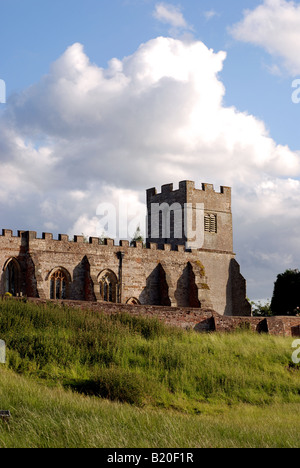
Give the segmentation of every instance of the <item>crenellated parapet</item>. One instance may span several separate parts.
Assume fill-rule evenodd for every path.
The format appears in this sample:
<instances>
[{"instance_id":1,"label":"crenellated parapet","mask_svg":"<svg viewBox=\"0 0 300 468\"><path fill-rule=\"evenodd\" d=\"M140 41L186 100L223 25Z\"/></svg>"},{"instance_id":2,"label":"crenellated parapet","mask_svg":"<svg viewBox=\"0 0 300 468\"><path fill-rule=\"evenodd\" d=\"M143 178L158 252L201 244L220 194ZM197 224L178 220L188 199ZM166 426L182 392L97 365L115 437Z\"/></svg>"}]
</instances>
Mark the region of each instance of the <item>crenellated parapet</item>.
<instances>
[{"instance_id":1,"label":"crenellated parapet","mask_svg":"<svg viewBox=\"0 0 300 468\"><path fill-rule=\"evenodd\" d=\"M233 251L232 232L231 195L231 187L221 186L219 192L215 191L213 184L201 183L200 188L196 188L195 181L180 181L177 190L172 183L163 185L160 192L154 187L147 190L147 241L160 244L171 243L173 250L176 245L184 245L188 248L228 251Z\"/></svg>"},{"instance_id":2,"label":"crenellated parapet","mask_svg":"<svg viewBox=\"0 0 300 468\"><path fill-rule=\"evenodd\" d=\"M68 299L80 301L103 301L121 304L140 304L158 306L197 307L210 307L222 314L249 315L249 309L246 299L246 283L238 269L232 247L231 189L222 185L218 193L212 184L202 183L198 189L193 181L182 181L175 190L173 184L164 184L159 193L156 188L147 189L148 235L145 243L98 237L73 236L44 232L40 235L35 231L18 230L15 235L12 229L2 229L0 236L0 295L10 291L14 296L24 295L46 299ZM154 217L152 209L154 203L158 206L158 217Z\"/></svg>"},{"instance_id":3,"label":"crenellated parapet","mask_svg":"<svg viewBox=\"0 0 300 468\"><path fill-rule=\"evenodd\" d=\"M169 194L173 192L177 195L181 193L181 194L185 194L189 191L197 190L203 192L213 192L218 195L225 195L223 196L231 198L231 188L227 186L220 186L220 191L216 192L213 184L205 183L200 183L200 188L196 188L194 181L185 180L178 183L178 189L174 189L174 185L173 183L161 185L161 192L158 192L155 187L150 188L146 190L147 198L158 196L165 194Z\"/></svg>"},{"instance_id":4,"label":"crenellated parapet","mask_svg":"<svg viewBox=\"0 0 300 468\"><path fill-rule=\"evenodd\" d=\"M52 245L57 247L60 245L64 250L66 244L76 250L77 246L88 249L95 247L103 250L112 248L117 250L121 248L136 250L162 251L169 252L190 253L194 249L186 248L186 245L178 244L172 245L168 243L160 244L153 242L148 242L144 243L139 241L130 242L129 240L120 240L116 242L114 239L95 237L90 237L87 239L81 235L76 235L70 239L69 235L59 233L56 239L53 233L47 233L43 232L41 237L38 237L37 231L32 231L18 230L16 235L13 234L13 230L7 229L2 229L2 234L0 234L0 249L1 247L1 241L10 240L19 241L20 245L22 240L32 244L36 247L40 246L43 250L47 244L47 246ZM232 253L228 251L227 253Z\"/></svg>"}]
</instances>

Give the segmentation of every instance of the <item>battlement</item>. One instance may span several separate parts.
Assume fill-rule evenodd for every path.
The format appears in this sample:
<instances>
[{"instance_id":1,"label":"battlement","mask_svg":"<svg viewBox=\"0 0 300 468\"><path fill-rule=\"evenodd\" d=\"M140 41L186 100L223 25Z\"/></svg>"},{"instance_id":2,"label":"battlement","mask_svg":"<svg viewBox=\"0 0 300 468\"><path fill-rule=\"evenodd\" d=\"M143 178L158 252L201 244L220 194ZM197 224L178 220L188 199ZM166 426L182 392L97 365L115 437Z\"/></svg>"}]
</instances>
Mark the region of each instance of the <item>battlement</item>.
<instances>
[{"instance_id":1,"label":"battlement","mask_svg":"<svg viewBox=\"0 0 300 468\"><path fill-rule=\"evenodd\" d=\"M13 235L13 230L7 229L2 229L2 234L0 234L0 242L1 244L1 239L16 240L22 241L23 240L34 242L41 242L40 246L44 248L45 246L45 240L47 245L53 243L57 246L60 242L63 248L65 243L69 245L69 246L80 245L89 249L92 245L98 249L112 248L119 249L120 247L128 249L147 250L160 250L170 252L191 253L191 249L185 247L185 245L179 244L173 245L166 243L159 244L155 242L146 242L144 245L142 242L136 241L132 243L128 240L121 240L116 243L114 239L107 238L103 239L96 237L89 237L87 240L84 236L75 235L73 239L70 239L68 235L64 234L58 234L58 238L55 240L53 233L42 233L42 237L38 237L37 232L33 231L18 230L16 236Z\"/></svg>"},{"instance_id":2,"label":"battlement","mask_svg":"<svg viewBox=\"0 0 300 468\"><path fill-rule=\"evenodd\" d=\"M8 292L14 296L24 296L48 300L69 299L73 301L104 302L119 304L202 308L211 307L219 313L227 315L250 315L250 306L246 300L245 281L234 258L232 237L231 189L222 185L218 193L212 184L203 183L197 189L194 181L180 181L177 190L172 183L163 185L159 194L155 188L147 189L147 236L146 243L97 237L87 238L83 235L57 234L25 230L18 230L15 235L12 229L0 230L0 295Z\"/></svg>"},{"instance_id":3,"label":"battlement","mask_svg":"<svg viewBox=\"0 0 300 468\"><path fill-rule=\"evenodd\" d=\"M202 250L221 251L233 251L231 200L231 188L227 186L221 186L219 192L215 191L213 184L201 183L198 189L194 181L186 180L179 182L177 190L172 183L163 185L160 192L154 187L147 190L147 210L148 214L147 225L147 240L151 242L172 244L172 248L178 244L190 245Z\"/></svg>"},{"instance_id":4,"label":"battlement","mask_svg":"<svg viewBox=\"0 0 300 468\"><path fill-rule=\"evenodd\" d=\"M161 192L158 192L155 187L150 188L146 191L147 193L147 199L157 196L164 195L172 193L180 193L185 194L189 191L206 192L212 192L219 195L223 195L226 197L231 197L231 188L227 186L220 186L220 192L216 192L213 184L205 183L201 183L200 188L195 188L195 182L186 180L179 182L178 189L174 189L174 183L166 184L161 186Z\"/></svg>"}]
</instances>

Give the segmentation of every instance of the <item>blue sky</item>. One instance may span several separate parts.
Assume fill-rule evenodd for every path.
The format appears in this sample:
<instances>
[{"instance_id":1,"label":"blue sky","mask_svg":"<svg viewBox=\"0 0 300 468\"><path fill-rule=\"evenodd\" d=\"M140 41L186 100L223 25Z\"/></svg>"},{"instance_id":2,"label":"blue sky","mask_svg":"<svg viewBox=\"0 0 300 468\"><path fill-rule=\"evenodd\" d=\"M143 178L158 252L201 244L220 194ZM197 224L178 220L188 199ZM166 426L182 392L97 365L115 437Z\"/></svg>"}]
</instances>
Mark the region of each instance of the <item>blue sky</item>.
<instances>
[{"instance_id":1,"label":"blue sky","mask_svg":"<svg viewBox=\"0 0 300 468\"><path fill-rule=\"evenodd\" d=\"M133 53L141 43L159 35L169 35L169 25L158 21L152 15L157 2L153 0L63 0L0 0L1 18L0 40L2 45L0 56L0 77L5 80L8 94L18 92L39 80L49 69L49 65L61 55L67 47L76 42L82 43L91 61L103 67L113 57L122 58ZM287 144L293 149L298 149L298 121L299 109L291 101L291 79L288 74L272 75L267 68L273 63L272 58L260 48L235 41L228 32L229 27L242 19L244 9L253 9L263 2L259 0L199 0L186 0L182 2L167 2L180 8L186 20L193 28L193 35L215 51L226 50L228 55L221 77L226 87L225 104L236 106L263 119L278 143ZM207 17L210 12L216 14Z\"/></svg>"},{"instance_id":2,"label":"blue sky","mask_svg":"<svg viewBox=\"0 0 300 468\"><path fill-rule=\"evenodd\" d=\"M292 103L292 81L300 76L300 2L284 0L193 0L163 2L152 0L0 0L0 79L6 80L7 102L0 105L0 199L1 227L75 234L94 235L97 204L103 199L126 198L139 206L144 202L144 189L188 178L203 182L232 186L235 229L235 247L242 272L247 279L249 296L254 299L270 298L276 275L288 268L298 268L300 263L298 234L300 158L299 129L300 104ZM160 56L165 58L163 65L159 63Z\"/></svg>"}]
</instances>

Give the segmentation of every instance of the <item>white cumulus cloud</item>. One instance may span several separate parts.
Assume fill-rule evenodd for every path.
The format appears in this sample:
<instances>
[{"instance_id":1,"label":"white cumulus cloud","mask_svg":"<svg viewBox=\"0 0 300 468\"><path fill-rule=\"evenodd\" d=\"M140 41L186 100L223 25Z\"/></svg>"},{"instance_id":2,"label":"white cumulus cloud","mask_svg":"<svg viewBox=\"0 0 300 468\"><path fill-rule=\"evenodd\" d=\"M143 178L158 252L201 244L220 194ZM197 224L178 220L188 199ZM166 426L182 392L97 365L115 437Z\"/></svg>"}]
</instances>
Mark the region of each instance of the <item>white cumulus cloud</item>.
<instances>
[{"instance_id":1,"label":"white cumulus cloud","mask_svg":"<svg viewBox=\"0 0 300 468\"><path fill-rule=\"evenodd\" d=\"M293 1L281 0L264 0L262 4L252 10L245 10L244 17L241 21L230 28L231 33L236 40L254 44L263 48L276 59L280 61L288 72L294 76L300 73L300 4ZM275 64L272 68L278 70Z\"/></svg>"},{"instance_id":2,"label":"white cumulus cloud","mask_svg":"<svg viewBox=\"0 0 300 468\"><path fill-rule=\"evenodd\" d=\"M298 229L300 160L299 153L277 144L268 133L265 124L254 116L224 105L225 88L219 76L226 58L226 52L214 52L199 41L187 41L159 37L143 44L131 55L122 59L113 58L105 69L90 62L81 43L72 44L51 66L48 74L35 84L9 99L0 123L0 202L1 218L6 228L44 230L53 227L62 233L92 235L99 234L97 207L102 203L113 203L118 213L120 200L128 204L129 219L136 221L136 214L145 202L145 189L172 182L176 185L180 180L195 180L199 189L201 182L213 183L217 191L220 185L230 185L233 189L234 243L242 271L248 282L250 297L266 297L267 290L270 296L275 276L287 266L296 267L300 262L300 245Z\"/></svg>"},{"instance_id":3,"label":"white cumulus cloud","mask_svg":"<svg viewBox=\"0 0 300 468\"><path fill-rule=\"evenodd\" d=\"M172 27L171 31L182 30L191 30L192 28L187 22L182 12L180 7L172 4L162 2L156 4L154 9L153 16L159 21L163 23L167 24Z\"/></svg>"}]
</instances>

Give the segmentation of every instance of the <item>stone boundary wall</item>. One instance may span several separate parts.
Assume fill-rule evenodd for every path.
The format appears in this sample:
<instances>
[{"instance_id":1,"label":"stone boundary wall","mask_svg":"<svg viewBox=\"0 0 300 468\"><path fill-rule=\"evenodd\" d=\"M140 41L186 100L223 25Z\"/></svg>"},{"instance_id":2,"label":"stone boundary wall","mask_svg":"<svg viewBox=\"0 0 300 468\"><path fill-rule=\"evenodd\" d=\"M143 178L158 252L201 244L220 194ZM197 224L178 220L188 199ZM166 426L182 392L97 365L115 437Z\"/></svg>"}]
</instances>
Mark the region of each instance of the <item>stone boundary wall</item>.
<instances>
[{"instance_id":1,"label":"stone boundary wall","mask_svg":"<svg viewBox=\"0 0 300 468\"><path fill-rule=\"evenodd\" d=\"M156 318L169 325L184 328L192 328L201 331L213 331L214 329L213 311L208 309L206 310L200 309L171 307L144 305L135 305L119 304L103 302L72 301L68 300L48 300L37 298L27 298L27 301L40 305L45 305L49 303L55 303L62 306L84 310L90 310L99 313L109 314L126 313L136 316L142 316ZM13 299L22 300L17 298Z\"/></svg>"},{"instance_id":2,"label":"stone boundary wall","mask_svg":"<svg viewBox=\"0 0 300 468\"><path fill-rule=\"evenodd\" d=\"M281 316L265 317L228 317L217 314L214 317L216 331L231 331L238 328L244 328L261 333L265 332L271 335L286 336L300 336L300 317Z\"/></svg>"},{"instance_id":3,"label":"stone boundary wall","mask_svg":"<svg viewBox=\"0 0 300 468\"><path fill-rule=\"evenodd\" d=\"M93 311L97 313L113 314L122 313L128 313L137 316L141 316L157 318L168 325L184 328L191 328L200 332L231 332L238 329L248 329L255 332L262 333L268 333L271 335L295 337L300 335L300 317L277 316L275 317L235 317L223 316L210 309L202 309L139 305L114 304L105 302L95 302L60 300L48 300L37 298L27 298L26 301L40 305L45 305L49 303L55 303L67 307ZM13 298L13 300L23 300L25 299Z\"/></svg>"}]
</instances>

